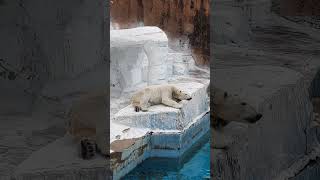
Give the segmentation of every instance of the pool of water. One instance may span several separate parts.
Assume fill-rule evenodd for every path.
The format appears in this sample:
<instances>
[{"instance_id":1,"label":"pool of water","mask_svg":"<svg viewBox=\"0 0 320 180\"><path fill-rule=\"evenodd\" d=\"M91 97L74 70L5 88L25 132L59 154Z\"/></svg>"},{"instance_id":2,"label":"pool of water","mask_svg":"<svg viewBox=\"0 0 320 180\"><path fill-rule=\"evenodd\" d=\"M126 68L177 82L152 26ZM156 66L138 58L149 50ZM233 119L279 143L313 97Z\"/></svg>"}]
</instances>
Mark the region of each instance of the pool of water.
<instances>
[{"instance_id":1,"label":"pool of water","mask_svg":"<svg viewBox=\"0 0 320 180\"><path fill-rule=\"evenodd\" d=\"M187 179L210 179L210 137L208 133L196 144L187 152L185 154L182 158L178 159L166 158L151 158L146 160L141 164L139 165L123 178L123 180L156 180Z\"/></svg>"}]
</instances>

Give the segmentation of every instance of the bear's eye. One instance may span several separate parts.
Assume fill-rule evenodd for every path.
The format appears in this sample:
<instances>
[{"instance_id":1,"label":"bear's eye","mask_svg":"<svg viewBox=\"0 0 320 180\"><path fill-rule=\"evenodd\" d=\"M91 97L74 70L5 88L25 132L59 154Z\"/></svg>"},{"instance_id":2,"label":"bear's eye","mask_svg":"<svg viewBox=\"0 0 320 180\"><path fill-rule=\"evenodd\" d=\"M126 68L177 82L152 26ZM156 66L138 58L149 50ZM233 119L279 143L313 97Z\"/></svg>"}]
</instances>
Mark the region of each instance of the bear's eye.
<instances>
[{"instance_id":1,"label":"bear's eye","mask_svg":"<svg viewBox=\"0 0 320 180\"><path fill-rule=\"evenodd\" d=\"M244 102L242 102L242 103L240 104L244 106L248 104Z\"/></svg>"}]
</instances>

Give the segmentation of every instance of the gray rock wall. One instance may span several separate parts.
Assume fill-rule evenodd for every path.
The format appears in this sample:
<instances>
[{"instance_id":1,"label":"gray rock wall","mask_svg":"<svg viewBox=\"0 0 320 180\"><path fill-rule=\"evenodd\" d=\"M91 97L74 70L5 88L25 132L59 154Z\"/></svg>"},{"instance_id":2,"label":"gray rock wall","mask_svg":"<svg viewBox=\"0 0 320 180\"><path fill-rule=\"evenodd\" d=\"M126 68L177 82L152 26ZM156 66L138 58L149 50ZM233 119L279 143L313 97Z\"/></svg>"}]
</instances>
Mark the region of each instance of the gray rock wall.
<instances>
[{"instance_id":1,"label":"gray rock wall","mask_svg":"<svg viewBox=\"0 0 320 180\"><path fill-rule=\"evenodd\" d=\"M104 1L86 1L79 0L65 1L61 0L55 1L51 0L47 1L36 0L24 1L13 0L15 1L3 0L0 4L0 59L4 60L0 62L6 69L0 67L0 83L5 85L0 87L1 96L6 97L11 104L1 104L3 113L8 112L29 112L36 97L47 82L76 78L93 70L104 62L104 46L107 44L105 40L106 32L105 34L106 23L105 18L106 6ZM95 76L96 81L106 82L106 77ZM19 100L22 105L17 106ZM57 89L62 88L58 86Z\"/></svg>"},{"instance_id":2,"label":"gray rock wall","mask_svg":"<svg viewBox=\"0 0 320 180\"><path fill-rule=\"evenodd\" d=\"M314 135L310 130L310 124L313 118L312 114L313 110L309 96L309 91L310 81L306 80L301 74L288 69L271 66L272 67L257 66L253 67L244 67L216 70L215 75L215 86L225 89L232 94L237 94L245 100L249 104L256 108L259 113L263 114L262 119L256 123L251 125L247 124L233 122L226 126L221 132L213 130L213 146L219 142L227 144L228 149L213 149L213 171L214 177L224 179L272 179L277 177L281 172L289 167L301 157L310 152L314 144ZM263 86L255 86L257 82ZM258 72L259 76L253 77Z\"/></svg>"},{"instance_id":3,"label":"gray rock wall","mask_svg":"<svg viewBox=\"0 0 320 180\"><path fill-rule=\"evenodd\" d=\"M211 26L210 30L212 39L210 43L214 42L216 44L224 44L239 43L244 42L249 40L250 29L249 24L249 20L245 13L245 12L242 6L239 2L232 0L220 0L218 1L213 1L211 4L211 8L212 10L210 16L210 20Z\"/></svg>"},{"instance_id":4,"label":"gray rock wall","mask_svg":"<svg viewBox=\"0 0 320 180\"><path fill-rule=\"evenodd\" d=\"M314 124L313 109L310 98L319 96L319 75L318 71L319 63L318 47L319 43L319 31L289 21L272 12L272 1L267 0L255 1L237 1L251 31L248 42L242 41L244 36L235 36L231 38L238 38L237 43L225 43L215 42L214 37L211 41L214 46L213 50L214 66L212 70L214 79L213 86L222 87L245 98L248 103L254 105L263 117L258 123L251 125L236 123L231 123L221 132L213 132L213 144L230 143L230 147L226 149L215 147L212 151L212 177L219 179L285 179L289 178L296 179L318 179L318 164L314 162L319 155L319 151L313 152L318 149L319 126ZM267 76L262 69L251 75L245 75L257 67L264 65L274 65L273 69L266 70ZM286 67L288 70L281 70L284 74L272 77L278 73L278 67ZM268 95L259 94L259 89L267 88ZM227 11L235 8L230 4L224 3ZM266 84L267 79L271 79L270 85ZM293 74L285 74L288 72L296 72ZM243 69L247 71L237 72ZM282 81L283 85L277 84ZM254 85L257 89L250 87ZM217 30L213 27L212 31Z\"/></svg>"}]
</instances>

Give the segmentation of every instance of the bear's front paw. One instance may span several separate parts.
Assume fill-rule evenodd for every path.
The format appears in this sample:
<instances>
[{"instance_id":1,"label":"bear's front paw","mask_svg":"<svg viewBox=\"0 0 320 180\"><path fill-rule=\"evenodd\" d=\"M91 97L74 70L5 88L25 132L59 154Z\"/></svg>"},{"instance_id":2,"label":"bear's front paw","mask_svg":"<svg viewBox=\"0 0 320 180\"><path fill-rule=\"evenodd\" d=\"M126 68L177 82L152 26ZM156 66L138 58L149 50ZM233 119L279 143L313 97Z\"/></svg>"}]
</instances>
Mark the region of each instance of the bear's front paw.
<instances>
[{"instance_id":1,"label":"bear's front paw","mask_svg":"<svg viewBox=\"0 0 320 180\"><path fill-rule=\"evenodd\" d=\"M87 139L83 139L82 141L81 139L80 145L81 145L80 149L81 157L86 160L91 159L95 156L96 152L96 143L92 140Z\"/></svg>"}]
</instances>

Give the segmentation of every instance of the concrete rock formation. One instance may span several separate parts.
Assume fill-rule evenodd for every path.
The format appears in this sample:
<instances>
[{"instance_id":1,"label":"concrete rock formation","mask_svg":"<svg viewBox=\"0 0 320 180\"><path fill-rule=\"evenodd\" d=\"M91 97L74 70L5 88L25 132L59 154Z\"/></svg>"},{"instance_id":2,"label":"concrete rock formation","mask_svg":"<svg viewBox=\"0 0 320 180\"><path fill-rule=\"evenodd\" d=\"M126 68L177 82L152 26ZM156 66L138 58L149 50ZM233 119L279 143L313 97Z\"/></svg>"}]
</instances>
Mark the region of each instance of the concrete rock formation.
<instances>
[{"instance_id":1,"label":"concrete rock formation","mask_svg":"<svg viewBox=\"0 0 320 180\"><path fill-rule=\"evenodd\" d=\"M104 55L104 49L108 41L105 30L106 20L106 1L86 1L78 0L64 1L14 0L0 0L0 7L0 93L1 103L0 107L1 123L1 137L0 144L6 151L0 158L0 179L9 179L16 167L36 151L64 135L65 112L68 107L68 103L78 98L81 93L102 87L107 83L105 74L107 65ZM63 153L57 154L51 154L49 149L44 148L41 155L37 160L42 160L45 156L60 161ZM65 173L65 171L55 171L50 176L54 178ZM104 160L104 166L107 166L108 161ZM47 177L34 173L44 179ZM81 175L75 178L80 179ZM81 168L77 169L81 173ZM35 163L32 160L28 162Z\"/></svg>"},{"instance_id":2,"label":"concrete rock formation","mask_svg":"<svg viewBox=\"0 0 320 180\"><path fill-rule=\"evenodd\" d=\"M115 30L111 30L110 35L111 39L110 44L110 51L111 55L110 60L111 62L110 67L111 75L110 80L111 96L118 96L123 92L129 92L134 91L144 86L165 83L177 76L183 76L188 75L190 70L194 67L194 60L191 56L176 52L170 52L168 45L168 39L165 33L160 28L152 26L147 26L143 27L140 27L128 29Z\"/></svg>"},{"instance_id":3,"label":"concrete rock formation","mask_svg":"<svg viewBox=\"0 0 320 180\"><path fill-rule=\"evenodd\" d=\"M224 16L232 17L231 10L235 8L234 4L238 5L242 12L239 18L244 20L239 24L245 24L242 30L249 28L250 33L245 36L225 36L237 43L215 43L214 36L212 40L215 50L212 55L215 60L212 70L214 78L213 86L224 89L233 94L237 94L255 107L263 116L261 120L254 124L246 124L235 122L229 124L221 131L213 131L213 144L211 153L212 163L211 175L213 179L307 179L319 179L319 126L316 121L314 112L317 107L312 105L311 99L319 96L319 38L319 30L295 23L274 13L272 7L274 1L266 0L253 1L249 0L239 1L223 1L215 1L226 9ZM233 26L232 31L236 32L240 26ZM211 33L216 33L214 27Z\"/></svg>"},{"instance_id":4,"label":"concrete rock formation","mask_svg":"<svg viewBox=\"0 0 320 180\"><path fill-rule=\"evenodd\" d=\"M111 64L111 90L119 91L140 87L138 86L144 83L149 85L163 82L167 82L169 74L167 69L169 65L167 61L168 57L168 40L166 34L157 27L141 27L137 28L120 30L112 30L110 33L111 40L110 44Z\"/></svg>"},{"instance_id":5,"label":"concrete rock formation","mask_svg":"<svg viewBox=\"0 0 320 180\"><path fill-rule=\"evenodd\" d=\"M191 45L192 50L197 64L202 65L209 65L209 31L210 27L209 22L209 0L166 0L162 1L156 0L113 0L111 7L111 22L115 28L131 28L143 25L146 26L156 26L165 31L169 38L169 45L171 48L178 49L182 46L186 46ZM189 41L184 42L185 40Z\"/></svg>"},{"instance_id":6,"label":"concrete rock formation","mask_svg":"<svg viewBox=\"0 0 320 180\"><path fill-rule=\"evenodd\" d=\"M320 14L320 5L319 1L307 0L272 0L273 7L273 11L274 10L281 15L288 16L319 16Z\"/></svg>"},{"instance_id":7,"label":"concrete rock formation","mask_svg":"<svg viewBox=\"0 0 320 180\"><path fill-rule=\"evenodd\" d=\"M159 27L145 26L136 28L115 30L111 30L111 82L111 109L110 116L112 120L110 124L110 143L111 165L114 179L119 179L125 175L145 159L151 157L179 157L203 136L209 129L209 107L207 91L208 83L209 79L191 78L191 72L194 67L194 61L192 57L183 53L170 50L167 35ZM148 85L159 84L163 83L176 84L178 87L192 95L192 99L184 103L181 110L161 105L151 106L147 112L135 112L129 101L134 91Z\"/></svg>"},{"instance_id":8,"label":"concrete rock formation","mask_svg":"<svg viewBox=\"0 0 320 180\"><path fill-rule=\"evenodd\" d=\"M182 110L162 105L151 106L148 112L135 112L131 104L117 112L111 122L110 142L111 166L115 180L116 180L122 177L144 160L151 157L170 157L179 158L194 144L204 135L210 130L208 97L206 91L209 82L203 84L195 82L173 84L176 86L192 95L192 100L184 102Z\"/></svg>"},{"instance_id":9,"label":"concrete rock formation","mask_svg":"<svg viewBox=\"0 0 320 180\"><path fill-rule=\"evenodd\" d=\"M0 3L1 14L0 19L0 37L2 40L0 43L1 54L0 59L0 82L5 85L0 88L0 93L8 98L12 98L14 103L16 98L25 99L26 108L24 105L17 106L14 112L20 111L24 113L32 111L34 102L41 92L43 87L49 82L76 78L99 66L105 62L103 58L103 51L105 38L104 25L104 2L100 1L93 3L77 0L65 2L61 1L55 1L46 2L35 0L31 1L3 0ZM9 107L2 107L7 112L14 111Z\"/></svg>"}]
</instances>

